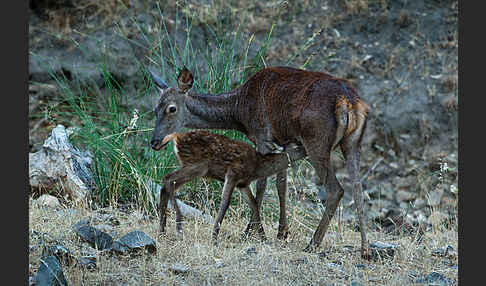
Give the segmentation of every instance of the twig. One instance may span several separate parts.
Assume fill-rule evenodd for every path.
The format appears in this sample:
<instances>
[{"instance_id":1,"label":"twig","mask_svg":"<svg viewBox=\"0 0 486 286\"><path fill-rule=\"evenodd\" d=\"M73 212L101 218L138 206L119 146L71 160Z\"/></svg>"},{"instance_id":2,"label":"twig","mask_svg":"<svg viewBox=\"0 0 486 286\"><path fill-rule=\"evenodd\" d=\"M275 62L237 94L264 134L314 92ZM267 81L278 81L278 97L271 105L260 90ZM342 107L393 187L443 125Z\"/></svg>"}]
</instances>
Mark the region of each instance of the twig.
<instances>
[{"instance_id":1,"label":"twig","mask_svg":"<svg viewBox=\"0 0 486 286\"><path fill-rule=\"evenodd\" d=\"M374 164L363 176L360 180L360 183L362 183L369 175L379 164L380 163L385 159L382 157L380 157Z\"/></svg>"}]
</instances>

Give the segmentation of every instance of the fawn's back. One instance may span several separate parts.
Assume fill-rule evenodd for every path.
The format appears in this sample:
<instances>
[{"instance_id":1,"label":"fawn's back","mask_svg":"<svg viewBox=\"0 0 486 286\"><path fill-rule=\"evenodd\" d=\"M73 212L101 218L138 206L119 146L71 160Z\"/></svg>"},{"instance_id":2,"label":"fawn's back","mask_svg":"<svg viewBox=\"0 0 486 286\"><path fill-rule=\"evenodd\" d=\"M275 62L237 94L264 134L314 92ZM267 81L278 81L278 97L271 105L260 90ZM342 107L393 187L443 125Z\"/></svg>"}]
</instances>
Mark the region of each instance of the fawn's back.
<instances>
[{"instance_id":1,"label":"fawn's back","mask_svg":"<svg viewBox=\"0 0 486 286\"><path fill-rule=\"evenodd\" d=\"M259 159L263 156L255 151L249 144L239 141L233 140L225 136L213 133L206 130L193 130L186 133L173 133L167 137L164 141L174 140L174 151L177 159L182 167L189 166L198 166L207 170L205 176L219 180L224 181L226 175L229 171L233 175L243 178L249 178L254 176L254 171L257 167Z\"/></svg>"}]
</instances>

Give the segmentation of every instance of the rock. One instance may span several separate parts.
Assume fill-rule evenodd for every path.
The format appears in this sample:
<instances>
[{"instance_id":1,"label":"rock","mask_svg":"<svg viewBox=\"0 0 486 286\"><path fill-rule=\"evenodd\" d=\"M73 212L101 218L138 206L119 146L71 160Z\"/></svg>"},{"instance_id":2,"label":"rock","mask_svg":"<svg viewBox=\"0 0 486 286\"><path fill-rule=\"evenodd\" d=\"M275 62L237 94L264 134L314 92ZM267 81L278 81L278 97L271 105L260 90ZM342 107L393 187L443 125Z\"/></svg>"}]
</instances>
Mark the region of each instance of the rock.
<instances>
[{"instance_id":1,"label":"rock","mask_svg":"<svg viewBox=\"0 0 486 286\"><path fill-rule=\"evenodd\" d=\"M443 257L447 258L454 259L457 257L457 252L452 246L448 245L447 247L440 248L433 251L432 250L432 255L434 256Z\"/></svg>"},{"instance_id":2,"label":"rock","mask_svg":"<svg viewBox=\"0 0 486 286\"><path fill-rule=\"evenodd\" d=\"M182 274L186 273L191 269L187 266L185 266L178 264L174 264L169 267L170 268L168 269L176 274Z\"/></svg>"},{"instance_id":3,"label":"rock","mask_svg":"<svg viewBox=\"0 0 486 286\"><path fill-rule=\"evenodd\" d=\"M75 259L75 258L70 250L66 247L65 246L56 244L57 245L52 245L46 246L43 248L41 257L55 256L59 262L61 262L66 265L70 265Z\"/></svg>"},{"instance_id":4,"label":"rock","mask_svg":"<svg viewBox=\"0 0 486 286\"><path fill-rule=\"evenodd\" d=\"M416 185L417 181L416 177L412 176L408 176L406 177L397 177L394 181L395 184L397 189L409 189L414 186Z\"/></svg>"},{"instance_id":5,"label":"rock","mask_svg":"<svg viewBox=\"0 0 486 286\"><path fill-rule=\"evenodd\" d=\"M375 259L382 258L388 258L393 257L397 248L397 245L377 241L377 242L370 243L370 246L371 258Z\"/></svg>"},{"instance_id":6,"label":"rock","mask_svg":"<svg viewBox=\"0 0 486 286\"><path fill-rule=\"evenodd\" d=\"M37 199L34 202L37 206L42 207L51 208L55 209L56 208L60 208L61 206L60 202L59 202L58 198L55 197L51 195L45 194L43 195L42 195Z\"/></svg>"},{"instance_id":7,"label":"rock","mask_svg":"<svg viewBox=\"0 0 486 286\"><path fill-rule=\"evenodd\" d=\"M417 196L417 193L409 191L401 190L400 190L396 192L396 199L399 203L401 202L405 202L414 200Z\"/></svg>"},{"instance_id":8,"label":"rock","mask_svg":"<svg viewBox=\"0 0 486 286\"><path fill-rule=\"evenodd\" d=\"M99 250L111 249L113 245L113 240L112 236L105 232L99 230L91 226L84 220L79 222L73 227L75 231L81 238L89 243L93 247Z\"/></svg>"},{"instance_id":9,"label":"rock","mask_svg":"<svg viewBox=\"0 0 486 286\"><path fill-rule=\"evenodd\" d=\"M50 137L46 139L41 149L34 153L29 153L29 182L32 189L50 190L55 188L61 190L65 193L75 202L83 205L92 187L92 178L89 170L92 162L92 156L87 152L82 152L76 149L69 141L65 126L59 125L53 129Z\"/></svg>"},{"instance_id":10,"label":"rock","mask_svg":"<svg viewBox=\"0 0 486 286\"><path fill-rule=\"evenodd\" d=\"M89 270L93 270L97 267L96 262L96 257L94 256L85 256L78 259L77 260L77 264L84 267Z\"/></svg>"},{"instance_id":11,"label":"rock","mask_svg":"<svg viewBox=\"0 0 486 286\"><path fill-rule=\"evenodd\" d=\"M430 273L413 281L416 283L426 283L429 285L437 285L444 286L452 284L450 280L445 277L444 275L437 272L432 272Z\"/></svg>"},{"instance_id":12,"label":"rock","mask_svg":"<svg viewBox=\"0 0 486 286\"><path fill-rule=\"evenodd\" d=\"M61 265L55 256L48 256L40 259L40 263L35 279L35 286L55 286L68 285L63 272Z\"/></svg>"},{"instance_id":13,"label":"rock","mask_svg":"<svg viewBox=\"0 0 486 286\"><path fill-rule=\"evenodd\" d=\"M420 209L426 206L427 202L422 198L419 197L418 199L417 197L413 203L413 207L417 209Z\"/></svg>"},{"instance_id":14,"label":"rock","mask_svg":"<svg viewBox=\"0 0 486 286\"><path fill-rule=\"evenodd\" d=\"M442 197L444 192L442 188L438 188L437 190L430 192L427 196L427 204L432 207L439 206L441 202Z\"/></svg>"},{"instance_id":15,"label":"rock","mask_svg":"<svg viewBox=\"0 0 486 286\"><path fill-rule=\"evenodd\" d=\"M134 250L147 249L149 253L154 253L156 250L156 244L154 240L149 236L143 232L137 230L128 233L122 237L118 240L114 242L113 246L113 250L119 253L126 253L130 251L130 250Z\"/></svg>"},{"instance_id":16,"label":"rock","mask_svg":"<svg viewBox=\"0 0 486 286\"><path fill-rule=\"evenodd\" d=\"M246 250L246 254L249 255L253 255L257 254L257 251L255 247L251 247L247 249Z\"/></svg>"}]
</instances>

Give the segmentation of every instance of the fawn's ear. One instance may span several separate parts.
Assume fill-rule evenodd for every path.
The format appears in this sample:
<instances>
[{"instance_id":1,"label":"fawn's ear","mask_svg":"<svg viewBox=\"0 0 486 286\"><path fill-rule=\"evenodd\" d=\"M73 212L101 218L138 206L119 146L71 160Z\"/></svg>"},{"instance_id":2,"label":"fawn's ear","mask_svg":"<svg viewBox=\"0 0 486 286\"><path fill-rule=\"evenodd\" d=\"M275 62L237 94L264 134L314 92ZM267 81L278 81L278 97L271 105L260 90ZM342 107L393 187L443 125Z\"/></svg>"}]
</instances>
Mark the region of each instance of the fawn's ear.
<instances>
[{"instance_id":1,"label":"fawn's ear","mask_svg":"<svg viewBox=\"0 0 486 286\"><path fill-rule=\"evenodd\" d=\"M191 89L193 85L193 81L194 82L192 73L185 67L179 72L178 78L177 76L178 87L180 91L184 93Z\"/></svg>"},{"instance_id":2,"label":"fawn's ear","mask_svg":"<svg viewBox=\"0 0 486 286\"><path fill-rule=\"evenodd\" d=\"M151 70L150 69L148 70L151 76L153 81L157 86L158 87L163 90L164 89L168 88L168 85L159 77Z\"/></svg>"}]
</instances>

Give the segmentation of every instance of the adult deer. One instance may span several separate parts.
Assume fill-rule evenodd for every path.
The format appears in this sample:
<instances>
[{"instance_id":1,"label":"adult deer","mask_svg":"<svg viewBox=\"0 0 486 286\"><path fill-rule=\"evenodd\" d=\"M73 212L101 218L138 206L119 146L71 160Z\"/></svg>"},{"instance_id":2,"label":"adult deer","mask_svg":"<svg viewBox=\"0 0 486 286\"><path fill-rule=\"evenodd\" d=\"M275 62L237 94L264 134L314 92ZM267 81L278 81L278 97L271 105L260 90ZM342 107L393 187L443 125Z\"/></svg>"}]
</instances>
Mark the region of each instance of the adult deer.
<instances>
[{"instance_id":1,"label":"adult deer","mask_svg":"<svg viewBox=\"0 0 486 286\"><path fill-rule=\"evenodd\" d=\"M292 143L303 146L318 176L317 184L322 189L318 192L325 209L317 228L305 251L311 251L320 245L342 196L344 191L337 179L330 159L331 151L339 145L345 158L348 172L353 185L353 194L361 232L361 254L363 258L369 258L369 254L363 210L363 203L359 169L361 141L365 130L369 108L362 100L355 90L346 81L321 72L313 72L287 67L269 67L261 70L251 77L242 85L230 91L217 94L197 94L188 92L193 84L193 75L185 67L178 76L178 88L170 87L156 75L151 72L153 80L160 90L160 100L155 110L157 119L151 142L153 150L159 148L164 137L185 127L192 128L233 129L244 133L256 146L258 151L264 154L271 153L273 144L284 147ZM280 171L277 175L277 186L280 205L279 238L283 238L287 235L288 227L285 208L286 186L286 171ZM267 179L257 181L256 201L260 209ZM251 221L246 230L252 229L255 225ZM260 219L256 226L262 229ZM322 188L325 183L326 193Z\"/></svg>"}]
</instances>

